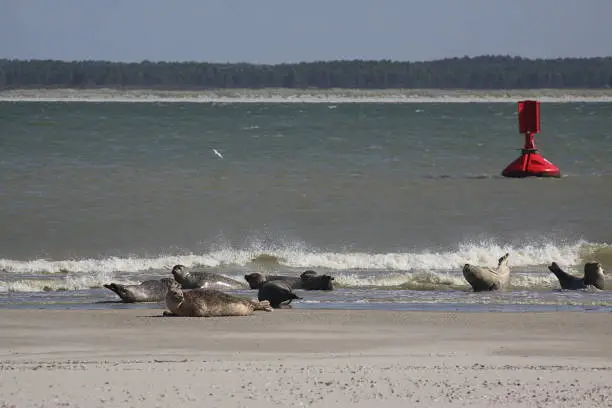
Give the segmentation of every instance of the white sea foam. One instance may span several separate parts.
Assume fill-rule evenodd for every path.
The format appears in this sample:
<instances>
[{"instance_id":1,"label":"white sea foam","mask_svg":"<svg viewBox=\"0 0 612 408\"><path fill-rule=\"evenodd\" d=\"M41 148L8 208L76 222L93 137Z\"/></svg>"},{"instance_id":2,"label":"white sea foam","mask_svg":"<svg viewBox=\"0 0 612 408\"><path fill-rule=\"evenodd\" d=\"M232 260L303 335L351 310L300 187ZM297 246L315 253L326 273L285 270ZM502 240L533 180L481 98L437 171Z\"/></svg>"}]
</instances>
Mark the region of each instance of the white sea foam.
<instances>
[{"instance_id":1,"label":"white sea foam","mask_svg":"<svg viewBox=\"0 0 612 408\"><path fill-rule=\"evenodd\" d=\"M100 273L82 274L78 274L72 273L60 279L55 278L45 279L19 279L7 281L0 281L0 292L33 292L56 291L72 291L79 290L102 287L102 285L115 280L112 274L107 272L98 272ZM137 281L138 280L122 278L120 283L128 285L141 283Z\"/></svg>"},{"instance_id":2,"label":"white sea foam","mask_svg":"<svg viewBox=\"0 0 612 408\"><path fill-rule=\"evenodd\" d=\"M543 102L612 102L612 89L594 90L546 89L522 90L456 90L410 89L376 90L346 89L318 90L286 89L225 89L194 91L95 89L80 90L74 89L52 89L10 90L0 91L0 101L27 102L129 102L168 103L215 103L219 104L232 103L323 103L328 104L351 103L484 103L509 103L524 99L537 99Z\"/></svg>"},{"instance_id":3,"label":"white sea foam","mask_svg":"<svg viewBox=\"0 0 612 408\"><path fill-rule=\"evenodd\" d=\"M499 257L507 252L511 253L511 265L516 266L535 266L544 265L554 261L562 265L575 265L579 263L586 248L601 246L580 241L570 244L557 244L553 243L533 244L517 247L489 242L478 242L461 244L457 248L446 251L434 251L379 253L353 252L325 252L310 248L298 243L281 247L273 247L255 243L249 248L244 249L226 248L215 249L203 254L175 255L161 255L155 258L117 257L98 259L78 259L54 261L41 259L25 261L0 259L0 269L10 273L50 274L61 273L135 273L153 270L169 270L174 264L182 264L188 267L200 266L215 267L231 265L245 266L254 261L265 262L271 260L278 265L297 269L318 268L333 270L372 270L395 271L454 270L466 263L495 266Z\"/></svg>"}]
</instances>

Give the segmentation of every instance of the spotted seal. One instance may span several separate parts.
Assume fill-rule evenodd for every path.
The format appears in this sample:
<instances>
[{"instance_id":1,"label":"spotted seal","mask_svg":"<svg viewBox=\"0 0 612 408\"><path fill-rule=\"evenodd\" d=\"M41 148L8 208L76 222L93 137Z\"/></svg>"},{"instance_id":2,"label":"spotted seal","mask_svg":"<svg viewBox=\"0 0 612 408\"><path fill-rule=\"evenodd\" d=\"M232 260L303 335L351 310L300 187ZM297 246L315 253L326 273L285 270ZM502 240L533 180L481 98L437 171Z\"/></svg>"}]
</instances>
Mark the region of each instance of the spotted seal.
<instances>
[{"instance_id":1,"label":"spotted seal","mask_svg":"<svg viewBox=\"0 0 612 408\"><path fill-rule=\"evenodd\" d=\"M162 301L165 299L168 288L172 283L175 280L171 278L164 278L157 280L148 280L136 285L125 285L116 283L104 284L103 286L117 294L124 303L147 302L157 302Z\"/></svg>"},{"instance_id":2,"label":"spotted seal","mask_svg":"<svg viewBox=\"0 0 612 408\"><path fill-rule=\"evenodd\" d=\"M183 289L194 289L198 288L215 289L243 289L247 287L244 283L215 273L205 272L188 272L185 266L179 264L174 266L171 272L175 280L181 285Z\"/></svg>"},{"instance_id":3,"label":"spotted seal","mask_svg":"<svg viewBox=\"0 0 612 408\"><path fill-rule=\"evenodd\" d=\"M482 267L468 264L465 264L463 268L463 274L465 278L472 287L475 292L499 290L504 290L507 286L509 282L510 272L508 261L509 253L507 253L499 259L497 268Z\"/></svg>"},{"instance_id":4,"label":"spotted seal","mask_svg":"<svg viewBox=\"0 0 612 408\"><path fill-rule=\"evenodd\" d=\"M163 312L167 316L202 317L225 316L245 316L250 315L256 310L272 311L273 310L268 301L258 301L230 295L215 289L208 289L200 288L189 290L183 290L177 283L173 283L168 289L166 296L166 305L170 312Z\"/></svg>"}]
</instances>

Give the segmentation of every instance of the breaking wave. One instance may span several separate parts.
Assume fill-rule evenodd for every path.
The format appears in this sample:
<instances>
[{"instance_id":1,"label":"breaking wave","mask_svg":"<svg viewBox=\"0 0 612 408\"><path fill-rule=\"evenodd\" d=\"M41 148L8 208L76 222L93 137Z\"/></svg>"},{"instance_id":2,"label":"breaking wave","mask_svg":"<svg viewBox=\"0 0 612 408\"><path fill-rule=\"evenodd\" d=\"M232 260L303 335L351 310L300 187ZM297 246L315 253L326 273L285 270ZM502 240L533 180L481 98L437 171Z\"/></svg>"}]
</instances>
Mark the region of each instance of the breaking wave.
<instances>
[{"instance_id":1,"label":"breaking wave","mask_svg":"<svg viewBox=\"0 0 612 408\"><path fill-rule=\"evenodd\" d=\"M581 241L568 244L545 243L515 247L486 242L468 243L447 251L431 251L384 253L346 252L324 252L310 249L299 245L277 248L258 246L246 249L225 248L202 254L160 256L155 258L117 257L98 259L82 259L53 261L41 259L26 261L0 259L0 292L24 292L74 290L97 288L113 280L128 284L137 283L146 278L167 276L172 266L179 263L191 268L204 268L241 280L245 271L278 272L297 275L305 269L314 269L334 276L339 287L393 288L417 290L433 290L460 289L468 287L460 271L464 263L495 266L499 255L510 252L512 272L510 286L516 289L554 287L558 285L556 278L545 267L555 260L569 272L580 273L584 262L594 260L601 262L606 270L612 263L612 246L605 244L597 244Z\"/></svg>"}]
</instances>

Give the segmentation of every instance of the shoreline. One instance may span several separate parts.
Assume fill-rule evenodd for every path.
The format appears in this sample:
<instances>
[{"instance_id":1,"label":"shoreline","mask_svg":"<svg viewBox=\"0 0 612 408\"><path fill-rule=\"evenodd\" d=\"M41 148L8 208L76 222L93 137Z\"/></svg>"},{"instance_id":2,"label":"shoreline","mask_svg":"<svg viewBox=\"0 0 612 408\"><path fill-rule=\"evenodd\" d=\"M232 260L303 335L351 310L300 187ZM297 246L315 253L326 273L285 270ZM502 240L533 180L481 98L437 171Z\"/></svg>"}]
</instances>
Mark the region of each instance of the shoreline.
<instances>
[{"instance_id":1,"label":"shoreline","mask_svg":"<svg viewBox=\"0 0 612 408\"><path fill-rule=\"evenodd\" d=\"M509 103L524 99L537 99L542 102L555 103L597 102L602 103L612 102L612 89L547 89L513 90L403 89L380 89L376 90L362 89L292 89L288 88L173 90L149 89L122 89L114 88L80 89L65 88L49 89L24 89L0 90L0 102L118 102L165 103Z\"/></svg>"},{"instance_id":2,"label":"shoreline","mask_svg":"<svg viewBox=\"0 0 612 408\"><path fill-rule=\"evenodd\" d=\"M608 346L612 333L612 314L575 312L509 313L398 312L384 311L309 310L276 310L271 313L259 312L247 317L205 318L161 317L162 308L114 310L0 310L0 371L4 377L0 384L0 406L140 406L203 406L337 406L372 407L383 403L387 406L492 406L608 406L612 393L612 349Z\"/></svg>"}]
</instances>

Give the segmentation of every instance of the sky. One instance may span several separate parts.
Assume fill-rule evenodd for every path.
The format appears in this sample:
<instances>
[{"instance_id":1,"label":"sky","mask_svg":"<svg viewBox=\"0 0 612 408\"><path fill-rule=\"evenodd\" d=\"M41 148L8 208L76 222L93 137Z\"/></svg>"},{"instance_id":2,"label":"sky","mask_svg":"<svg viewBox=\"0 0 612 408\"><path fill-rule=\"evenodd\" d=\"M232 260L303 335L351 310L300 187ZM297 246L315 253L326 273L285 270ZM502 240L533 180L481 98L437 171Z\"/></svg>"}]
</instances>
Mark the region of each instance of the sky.
<instances>
[{"instance_id":1,"label":"sky","mask_svg":"<svg viewBox=\"0 0 612 408\"><path fill-rule=\"evenodd\" d=\"M344 59L388 59L404 61L420 61L467 55L499 54L538 58L612 56L612 0L245 0L0 0L0 58L80 60L88 59L122 61L177 61L273 63Z\"/></svg>"}]
</instances>

